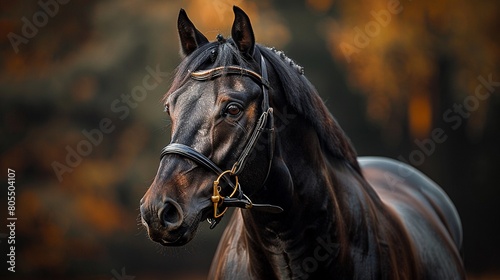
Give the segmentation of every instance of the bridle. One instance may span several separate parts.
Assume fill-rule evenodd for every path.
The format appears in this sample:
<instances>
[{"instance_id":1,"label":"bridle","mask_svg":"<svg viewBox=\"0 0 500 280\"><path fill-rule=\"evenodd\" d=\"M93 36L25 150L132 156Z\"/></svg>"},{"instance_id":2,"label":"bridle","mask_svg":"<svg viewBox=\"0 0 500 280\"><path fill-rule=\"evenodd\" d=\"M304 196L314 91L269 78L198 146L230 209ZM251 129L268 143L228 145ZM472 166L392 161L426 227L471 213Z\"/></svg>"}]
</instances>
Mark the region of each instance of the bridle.
<instances>
[{"instance_id":1,"label":"bridle","mask_svg":"<svg viewBox=\"0 0 500 280\"><path fill-rule=\"evenodd\" d=\"M261 54L261 75L252 70L237 66L223 66L205 70L195 71L190 74L192 79L199 81L205 81L228 75L237 75L250 77L261 86L263 97L261 106L262 112L251 135L242 152L230 170L223 171L214 162L204 155L191 147L180 143L171 143L162 149L160 159L169 154L177 154L188 158L200 165L210 170L216 174L217 178L213 183L213 194L211 197L214 209L213 217L208 218L211 229L215 227L223 216L229 207L237 207L247 209L254 208L273 213L279 213L284 210L280 207L275 205L265 204L254 204L247 195L245 195L239 184L238 176L243 170L248 159L261 135L266 131L271 134L269 137L269 160L268 171L263 184L266 182L271 168L274 149L274 131L273 110L270 106L269 99L269 85L266 62ZM220 194L222 189L219 183L222 178L233 189L230 195L225 197ZM232 182L231 177L235 179L235 183Z\"/></svg>"}]
</instances>

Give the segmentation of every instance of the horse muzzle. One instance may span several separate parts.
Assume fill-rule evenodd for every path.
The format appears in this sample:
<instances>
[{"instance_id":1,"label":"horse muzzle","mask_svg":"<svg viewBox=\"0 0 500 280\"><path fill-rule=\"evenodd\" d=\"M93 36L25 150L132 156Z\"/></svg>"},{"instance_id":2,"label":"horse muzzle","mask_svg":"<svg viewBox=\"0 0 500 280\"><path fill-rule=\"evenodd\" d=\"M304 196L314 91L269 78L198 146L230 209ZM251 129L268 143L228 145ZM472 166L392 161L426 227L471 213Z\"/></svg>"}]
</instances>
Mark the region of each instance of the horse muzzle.
<instances>
[{"instance_id":1,"label":"horse muzzle","mask_svg":"<svg viewBox=\"0 0 500 280\"><path fill-rule=\"evenodd\" d=\"M186 215L179 203L170 198L163 199L154 203L143 198L140 206L141 222L147 230L150 239L165 246L180 246L189 242L193 237L199 222L195 224L193 223L188 223L187 220L194 220L186 218Z\"/></svg>"}]
</instances>

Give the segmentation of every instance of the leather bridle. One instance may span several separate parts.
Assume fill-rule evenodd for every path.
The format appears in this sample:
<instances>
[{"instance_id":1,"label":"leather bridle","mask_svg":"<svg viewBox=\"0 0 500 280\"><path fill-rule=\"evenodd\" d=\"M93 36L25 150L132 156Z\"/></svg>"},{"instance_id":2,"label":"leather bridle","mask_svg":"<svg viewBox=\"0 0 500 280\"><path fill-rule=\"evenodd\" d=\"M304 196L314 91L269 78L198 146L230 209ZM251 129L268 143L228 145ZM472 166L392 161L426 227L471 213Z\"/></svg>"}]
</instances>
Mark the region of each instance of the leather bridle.
<instances>
[{"instance_id":1,"label":"leather bridle","mask_svg":"<svg viewBox=\"0 0 500 280\"><path fill-rule=\"evenodd\" d=\"M263 183L265 183L270 172L274 150L274 133L273 109L270 107L268 90L270 85L268 79L267 68L265 60L261 54L261 75L252 70L237 66L223 66L205 70L196 71L191 73L191 78L200 81L205 81L228 75L237 75L250 77L261 86L263 97L261 106L262 112L252 133L242 152L230 170L223 171L214 162L204 155L191 147L180 143L171 143L162 149L160 159L169 154L177 154L188 158L215 173L217 177L213 184L213 194L211 197L214 209L213 217L209 218L210 228L214 228L223 216L229 207L237 207L247 209L254 208L273 213L279 213L283 211L281 207L268 204L254 204L247 195L245 195L239 184L238 176L243 170L247 161L255 146L264 131L271 133L269 137L269 163L267 175ZM225 197L221 195L221 187L219 183L221 179L225 180L229 186L233 188L231 194ZM232 182L231 177L235 178L235 183Z\"/></svg>"}]
</instances>

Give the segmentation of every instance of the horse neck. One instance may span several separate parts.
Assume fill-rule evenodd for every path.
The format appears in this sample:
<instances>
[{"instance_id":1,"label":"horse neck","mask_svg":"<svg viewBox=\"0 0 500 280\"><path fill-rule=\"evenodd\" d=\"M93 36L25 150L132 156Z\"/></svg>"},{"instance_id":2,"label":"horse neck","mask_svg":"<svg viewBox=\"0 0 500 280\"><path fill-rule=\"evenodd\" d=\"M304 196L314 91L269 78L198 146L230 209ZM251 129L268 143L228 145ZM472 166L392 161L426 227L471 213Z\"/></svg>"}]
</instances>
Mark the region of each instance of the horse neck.
<instances>
[{"instance_id":1,"label":"horse neck","mask_svg":"<svg viewBox=\"0 0 500 280\"><path fill-rule=\"evenodd\" d=\"M270 176L266 186L267 190L257 199L283 206L284 214L265 214L255 211L242 211L243 218L247 232L247 243L257 257L254 266L271 270L281 267L284 271L274 271L275 275L299 276L316 265L315 273L325 273L326 269L330 270L334 261L339 265L338 270L347 269L341 267L343 260L348 261L351 249L358 248L365 251L377 250L369 247L379 242L374 242L376 229L375 221L366 220L366 216L375 215L380 201L361 175L344 160L328 156L328 152L324 151L316 133L306 121L298 117L278 133L276 141L276 152Z\"/></svg>"}]
</instances>

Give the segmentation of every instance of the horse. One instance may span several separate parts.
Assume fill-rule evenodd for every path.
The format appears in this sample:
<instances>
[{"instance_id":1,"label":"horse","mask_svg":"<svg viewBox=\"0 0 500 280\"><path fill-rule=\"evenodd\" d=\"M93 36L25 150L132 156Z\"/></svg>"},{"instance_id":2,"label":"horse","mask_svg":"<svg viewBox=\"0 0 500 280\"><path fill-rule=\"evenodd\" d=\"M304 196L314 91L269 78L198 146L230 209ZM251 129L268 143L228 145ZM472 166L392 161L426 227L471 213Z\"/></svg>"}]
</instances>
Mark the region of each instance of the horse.
<instances>
[{"instance_id":1,"label":"horse","mask_svg":"<svg viewBox=\"0 0 500 280\"><path fill-rule=\"evenodd\" d=\"M229 38L219 35L212 43L195 27L182 8L179 13L178 28L182 61L177 68L171 87L163 99L165 110L172 120L171 141L161 152L160 162L156 177L140 202L140 218L151 240L165 246L181 246L193 239L200 223L207 219L213 229L223 217L229 207L235 209L222 236L209 272L209 279L460 279L466 278L462 257L462 232L460 218L450 199L436 183L414 168L404 163L381 157L358 157L350 141L304 74L304 69L280 51L256 43L249 16L242 10L234 5L234 20Z\"/></svg>"}]
</instances>

